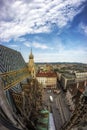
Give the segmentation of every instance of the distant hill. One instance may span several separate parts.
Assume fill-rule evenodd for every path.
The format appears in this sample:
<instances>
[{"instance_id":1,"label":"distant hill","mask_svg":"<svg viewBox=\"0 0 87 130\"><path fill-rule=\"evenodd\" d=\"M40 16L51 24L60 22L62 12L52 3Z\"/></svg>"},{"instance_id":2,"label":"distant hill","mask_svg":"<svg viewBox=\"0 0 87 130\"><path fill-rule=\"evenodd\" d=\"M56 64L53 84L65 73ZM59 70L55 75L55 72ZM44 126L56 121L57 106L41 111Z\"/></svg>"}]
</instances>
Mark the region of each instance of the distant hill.
<instances>
[{"instance_id":1,"label":"distant hill","mask_svg":"<svg viewBox=\"0 0 87 130\"><path fill-rule=\"evenodd\" d=\"M87 65L86 63L73 62L35 62L35 64L76 64Z\"/></svg>"}]
</instances>

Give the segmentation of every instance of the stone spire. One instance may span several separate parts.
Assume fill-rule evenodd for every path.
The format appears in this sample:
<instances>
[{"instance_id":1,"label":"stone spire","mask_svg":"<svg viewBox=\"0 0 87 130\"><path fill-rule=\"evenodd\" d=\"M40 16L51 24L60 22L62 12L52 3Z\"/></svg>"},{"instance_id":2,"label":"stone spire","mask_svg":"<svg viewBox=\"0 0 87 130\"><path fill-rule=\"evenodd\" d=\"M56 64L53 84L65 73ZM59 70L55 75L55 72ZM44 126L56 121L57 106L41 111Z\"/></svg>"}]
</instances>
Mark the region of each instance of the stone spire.
<instances>
[{"instance_id":1,"label":"stone spire","mask_svg":"<svg viewBox=\"0 0 87 130\"><path fill-rule=\"evenodd\" d=\"M29 59L34 59L34 57L32 53L32 49L31 47L31 52L29 56Z\"/></svg>"}]
</instances>

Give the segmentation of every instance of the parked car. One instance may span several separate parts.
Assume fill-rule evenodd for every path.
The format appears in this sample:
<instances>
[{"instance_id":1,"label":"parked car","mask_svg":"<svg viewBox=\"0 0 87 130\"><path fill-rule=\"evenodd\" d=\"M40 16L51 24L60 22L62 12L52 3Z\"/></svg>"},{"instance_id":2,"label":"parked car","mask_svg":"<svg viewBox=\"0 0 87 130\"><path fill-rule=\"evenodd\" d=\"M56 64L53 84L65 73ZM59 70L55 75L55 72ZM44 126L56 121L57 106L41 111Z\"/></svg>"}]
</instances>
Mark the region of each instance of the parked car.
<instances>
[{"instance_id":1,"label":"parked car","mask_svg":"<svg viewBox=\"0 0 87 130\"><path fill-rule=\"evenodd\" d=\"M50 102L53 102L53 97L51 96L49 96Z\"/></svg>"}]
</instances>

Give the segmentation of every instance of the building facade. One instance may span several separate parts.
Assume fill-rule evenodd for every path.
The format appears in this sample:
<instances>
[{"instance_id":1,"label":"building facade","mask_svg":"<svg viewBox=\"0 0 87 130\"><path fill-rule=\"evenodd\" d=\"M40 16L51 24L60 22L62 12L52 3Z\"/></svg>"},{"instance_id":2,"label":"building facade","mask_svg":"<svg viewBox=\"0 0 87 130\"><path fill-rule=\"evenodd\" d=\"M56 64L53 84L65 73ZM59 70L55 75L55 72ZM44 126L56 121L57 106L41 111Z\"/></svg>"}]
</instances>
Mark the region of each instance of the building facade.
<instances>
[{"instance_id":1,"label":"building facade","mask_svg":"<svg viewBox=\"0 0 87 130\"><path fill-rule=\"evenodd\" d=\"M36 79L37 77L38 82L42 84L44 88L56 88L57 84L57 74L54 72L40 72L36 74Z\"/></svg>"},{"instance_id":2,"label":"building facade","mask_svg":"<svg viewBox=\"0 0 87 130\"><path fill-rule=\"evenodd\" d=\"M82 80L81 83L80 81L78 85L78 83L73 83L69 85L66 93L66 99L68 104L71 111L74 111L76 106L78 103L81 95L85 90L87 86L84 86L84 82Z\"/></svg>"},{"instance_id":3,"label":"building facade","mask_svg":"<svg viewBox=\"0 0 87 130\"><path fill-rule=\"evenodd\" d=\"M70 75L62 74L64 75L61 75L60 83L64 90L67 90L67 86L70 84L74 83L75 81L75 77ZM69 78L69 76L70 76L70 77Z\"/></svg>"}]
</instances>

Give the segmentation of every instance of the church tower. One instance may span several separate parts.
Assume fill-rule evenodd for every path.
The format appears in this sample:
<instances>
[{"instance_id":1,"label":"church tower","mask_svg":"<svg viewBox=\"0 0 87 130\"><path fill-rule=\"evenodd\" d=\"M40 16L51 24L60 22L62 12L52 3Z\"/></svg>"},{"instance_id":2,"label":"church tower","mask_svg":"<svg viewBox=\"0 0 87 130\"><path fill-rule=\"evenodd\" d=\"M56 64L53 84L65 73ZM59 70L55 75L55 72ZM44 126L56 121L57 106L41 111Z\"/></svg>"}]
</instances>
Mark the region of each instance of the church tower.
<instances>
[{"instance_id":1,"label":"church tower","mask_svg":"<svg viewBox=\"0 0 87 130\"><path fill-rule=\"evenodd\" d=\"M35 78L35 73L36 75L35 70L34 57L32 53L32 48L29 56L29 59L28 66L29 72L30 72L32 77Z\"/></svg>"}]
</instances>

